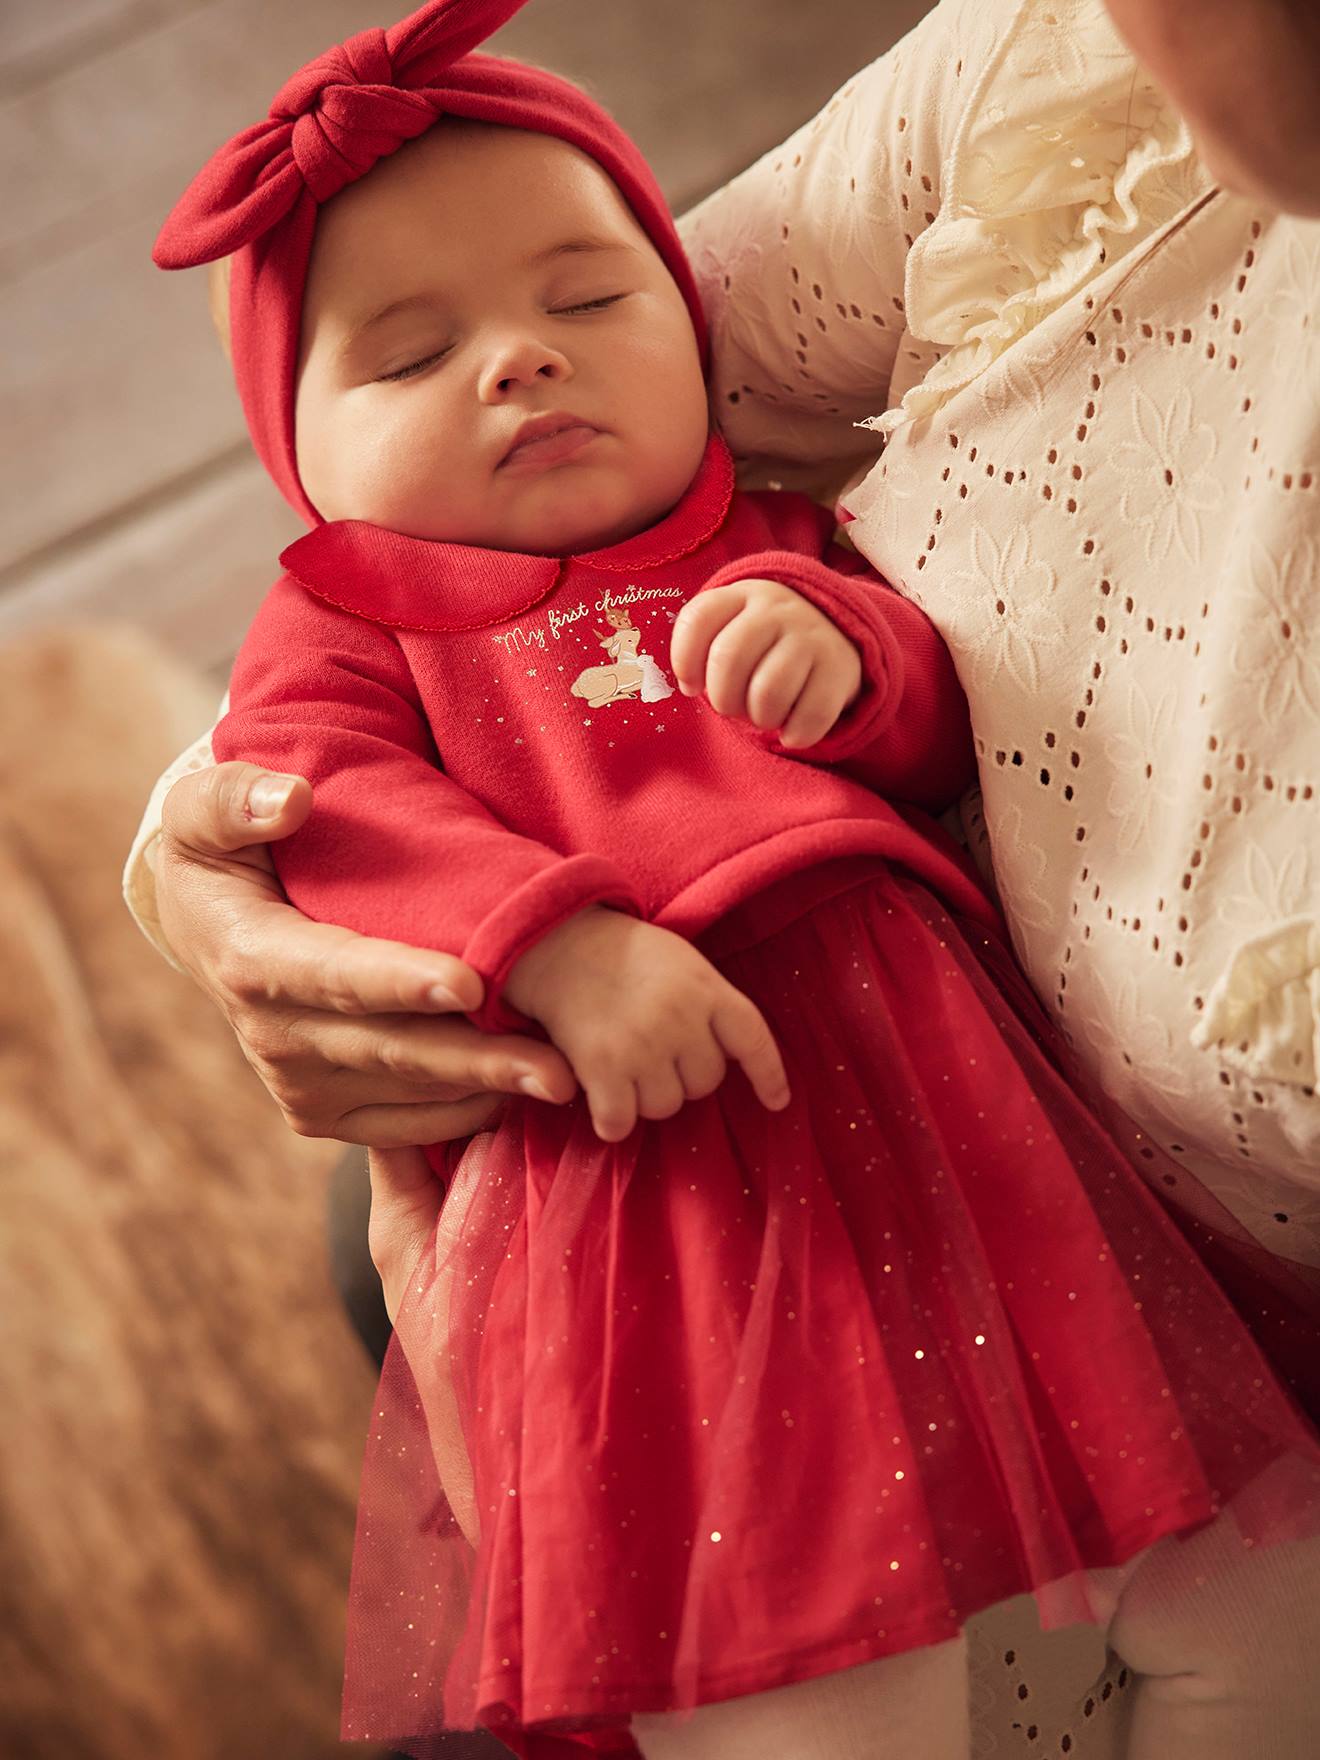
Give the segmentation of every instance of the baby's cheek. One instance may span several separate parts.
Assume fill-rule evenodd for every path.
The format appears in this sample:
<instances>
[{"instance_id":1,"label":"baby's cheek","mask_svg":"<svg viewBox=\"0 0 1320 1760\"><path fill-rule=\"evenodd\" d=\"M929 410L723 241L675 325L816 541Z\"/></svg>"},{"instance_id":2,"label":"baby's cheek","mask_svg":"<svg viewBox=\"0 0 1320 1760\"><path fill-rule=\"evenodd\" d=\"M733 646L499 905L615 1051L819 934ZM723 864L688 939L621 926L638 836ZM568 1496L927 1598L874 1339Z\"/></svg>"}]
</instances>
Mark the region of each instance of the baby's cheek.
<instances>
[{"instance_id":1,"label":"baby's cheek","mask_svg":"<svg viewBox=\"0 0 1320 1760\"><path fill-rule=\"evenodd\" d=\"M340 449L336 444L332 425L323 409L301 397L296 408L295 435L295 454L299 477L307 497L324 519L345 517L342 502L343 490Z\"/></svg>"},{"instance_id":2,"label":"baby's cheek","mask_svg":"<svg viewBox=\"0 0 1320 1760\"><path fill-rule=\"evenodd\" d=\"M455 462L440 439L434 424L407 409L355 423L352 432L345 437L343 468L353 487L353 496L359 507L356 517L422 537L444 537L451 528L450 507L457 488Z\"/></svg>"}]
</instances>

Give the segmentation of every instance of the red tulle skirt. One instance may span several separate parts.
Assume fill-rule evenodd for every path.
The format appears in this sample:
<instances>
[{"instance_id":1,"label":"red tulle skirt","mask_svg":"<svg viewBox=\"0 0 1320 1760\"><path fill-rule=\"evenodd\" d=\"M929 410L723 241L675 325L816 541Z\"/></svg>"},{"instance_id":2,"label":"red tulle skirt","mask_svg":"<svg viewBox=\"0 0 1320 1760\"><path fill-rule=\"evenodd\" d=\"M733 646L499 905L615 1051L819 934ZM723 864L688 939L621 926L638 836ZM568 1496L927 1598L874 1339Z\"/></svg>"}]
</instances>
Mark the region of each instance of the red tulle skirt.
<instances>
[{"instance_id":1,"label":"red tulle skirt","mask_svg":"<svg viewBox=\"0 0 1320 1760\"><path fill-rule=\"evenodd\" d=\"M1139 1137L1123 1151L1075 1096L1038 1005L1001 943L958 923L913 879L871 863L802 877L743 907L702 942L722 971L763 1010L783 1051L794 1095L787 1112L767 1113L736 1069L714 1095L611 1146L595 1139L584 1107L521 1103L457 1165L434 1247L414 1274L384 1373L366 1462L352 1585L344 1735L442 1757L441 1728L487 1723L525 1754L628 1753L627 1717L747 1694L950 1638L974 1611L1032 1589L1048 1624L1088 1617L1086 1570L1123 1563L1163 1536L1201 1526L1224 1508L1260 1544L1316 1531L1320 1447L1298 1404L1320 1359L1320 1305L1305 1284L1273 1286L1270 1255L1165 1203Z\"/></svg>"}]
</instances>

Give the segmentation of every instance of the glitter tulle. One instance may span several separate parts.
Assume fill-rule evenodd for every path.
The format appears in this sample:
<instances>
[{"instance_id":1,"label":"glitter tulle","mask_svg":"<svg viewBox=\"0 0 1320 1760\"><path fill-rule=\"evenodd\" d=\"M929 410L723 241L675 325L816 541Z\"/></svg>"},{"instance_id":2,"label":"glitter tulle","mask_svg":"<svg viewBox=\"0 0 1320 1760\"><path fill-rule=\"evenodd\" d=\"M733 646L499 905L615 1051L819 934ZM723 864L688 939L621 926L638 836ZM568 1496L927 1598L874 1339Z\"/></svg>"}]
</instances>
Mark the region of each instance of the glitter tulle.
<instances>
[{"instance_id":1,"label":"glitter tulle","mask_svg":"<svg viewBox=\"0 0 1320 1760\"><path fill-rule=\"evenodd\" d=\"M626 1718L749 1693L951 1637L973 1611L1033 1589L1047 1624L1089 1618L1086 1571L1124 1562L1161 1537L1194 1529L1225 1509L1255 1545L1320 1528L1320 1446L1302 1411L1320 1396L1320 1300L1307 1274L1280 1266L1133 1132L1121 1149L1078 1099L1035 1000L1001 944L958 926L920 884L883 868L834 892L808 876L744 907L707 939L706 950L771 1021L794 1085L788 1112L768 1114L735 1069L715 1095L610 1147L595 1140L582 1106L519 1105L457 1163L434 1245L414 1274L382 1379L364 1472L350 1611L344 1735L443 1760L442 1728L489 1723L524 1755L631 1754Z\"/></svg>"}]
</instances>

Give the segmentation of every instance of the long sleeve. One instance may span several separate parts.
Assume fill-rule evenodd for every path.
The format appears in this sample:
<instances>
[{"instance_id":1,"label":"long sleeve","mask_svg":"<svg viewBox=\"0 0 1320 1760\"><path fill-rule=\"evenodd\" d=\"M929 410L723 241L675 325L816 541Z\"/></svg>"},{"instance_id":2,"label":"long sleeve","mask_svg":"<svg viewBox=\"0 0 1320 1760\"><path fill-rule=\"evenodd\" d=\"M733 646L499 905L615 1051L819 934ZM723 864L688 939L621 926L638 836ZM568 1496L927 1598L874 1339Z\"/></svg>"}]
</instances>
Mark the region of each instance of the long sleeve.
<instances>
[{"instance_id":1,"label":"long sleeve","mask_svg":"<svg viewBox=\"0 0 1320 1760\"><path fill-rule=\"evenodd\" d=\"M183 969L174 957L162 930L157 903L154 860L156 846L161 834L164 799L175 783L186 774L208 768L214 763L211 743L213 730L209 730L170 763L153 787L126 859L121 882L125 904L141 931L166 961L178 970ZM222 716L227 706L227 696L219 708Z\"/></svg>"},{"instance_id":2,"label":"long sleeve","mask_svg":"<svg viewBox=\"0 0 1320 1760\"><path fill-rule=\"evenodd\" d=\"M924 373L939 352L908 332L904 289L908 252L939 211L941 165L958 116L994 39L1015 8L1005 0L943 0L905 39L847 83L811 122L685 216L679 227L698 279L713 338L713 410L750 483L773 476L823 497L879 451L876 436L853 425L882 412Z\"/></svg>"},{"instance_id":3,"label":"long sleeve","mask_svg":"<svg viewBox=\"0 0 1320 1760\"><path fill-rule=\"evenodd\" d=\"M785 754L841 770L888 800L915 805L937 813L950 806L975 778L975 761L967 703L947 647L923 611L888 586L859 555L832 543L821 560L788 550L753 554L715 572L703 591L751 578L775 580L808 598L856 646L863 666L860 695L817 745ZM783 751L776 734L748 730L771 750Z\"/></svg>"},{"instance_id":4,"label":"long sleeve","mask_svg":"<svg viewBox=\"0 0 1320 1760\"><path fill-rule=\"evenodd\" d=\"M387 629L323 603L287 577L273 588L242 646L231 681L231 711L214 732L216 758L240 758L308 778L314 788L314 809L305 827L273 848L278 871L291 901L306 914L369 934L454 953L478 970L488 990L477 1024L490 1028L513 1024L514 1016L500 1004L500 990L520 955L569 915L594 903L638 910L634 890L617 866L597 854L568 855L504 827L478 799L446 777L400 644Z\"/></svg>"}]
</instances>

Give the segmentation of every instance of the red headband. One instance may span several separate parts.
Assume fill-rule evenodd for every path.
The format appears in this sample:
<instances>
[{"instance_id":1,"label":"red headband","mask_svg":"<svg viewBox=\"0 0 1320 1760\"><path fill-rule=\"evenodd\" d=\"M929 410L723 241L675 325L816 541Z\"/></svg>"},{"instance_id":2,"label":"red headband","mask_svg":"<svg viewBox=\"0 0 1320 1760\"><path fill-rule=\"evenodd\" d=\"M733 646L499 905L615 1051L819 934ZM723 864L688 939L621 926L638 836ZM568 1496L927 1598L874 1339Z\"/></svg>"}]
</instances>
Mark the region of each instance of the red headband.
<instances>
[{"instance_id":1,"label":"red headband","mask_svg":"<svg viewBox=\"0 0 1320 1760\"><path fill-rule=\"evenodd\" d=\"M294 395L304 286L319 206L446 114L556 136L595 158L617 186L684 295L705 361L706 330L695 282L663 196L638 149L601 108L568 81L519 63L470 53L524 4L522 0L435 0L388 30L365 30L316 58L284 84L266 118L236 136L201 169L163 226L152 255L167 270L191 267L231 255L230 324L234 372L254 446L285 498L310 524L320 523L298 477L294 441Z\"/></svg>"}]
</instances>

